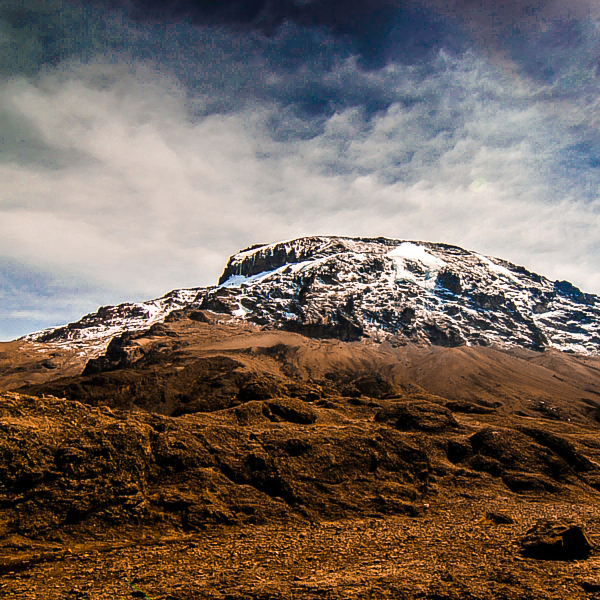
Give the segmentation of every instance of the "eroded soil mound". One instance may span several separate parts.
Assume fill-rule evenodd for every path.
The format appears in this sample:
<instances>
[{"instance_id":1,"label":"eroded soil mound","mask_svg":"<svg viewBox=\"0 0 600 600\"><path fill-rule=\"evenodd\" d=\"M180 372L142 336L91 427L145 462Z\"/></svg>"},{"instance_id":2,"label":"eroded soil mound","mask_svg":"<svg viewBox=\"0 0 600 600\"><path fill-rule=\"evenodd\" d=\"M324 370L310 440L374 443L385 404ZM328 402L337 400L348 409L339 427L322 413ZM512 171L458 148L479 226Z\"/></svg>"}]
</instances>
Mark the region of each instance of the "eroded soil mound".
<instances>
[{"instance_id":1,"label":"eroded soil mound","mask_svg":"<svg viewBox=\"0 0 600 600\"><path fill-rule=\"evenodd\" d=\"M594 361L529 353L518 356L488 349L402 347L310 339L291 333L264 331L199 319L184 312L149 330L116 338L103 355L87 362L84 373L33 384L21 391L0 393L0 595L48 599L145 596L153 600L295 598L587 598L597 579L600 557L596 550L600 528L600 449ZM584 528L592 550L584 558L538 566L538 557L522 552L521 541L540 519L560 519Z\"/></svg>"},{"instance_id":2,"label":"eroded soil mound","mask_svg":"<svg viewBox=\"0 0 600 600\"><path fill-rule=\"evenodd\" d=\"M105 590L130 595L140 589L154 600L198 598L266 598L369 597L394 598L491 598L494 590L504 590L500 598L583 598L598 559L593 552L582 568L560 567L571 583L547 587L546 570L521 564L519 540L538 519L556 514L584 525L592 542L600 535L599 495L595 487L600 468L600 445L596 430L572 424L491 414L452 413L432 395L425 402L422 391L414 398L368 400L342 397L313 401L287 398L252 400L227 409L173 417L137 411L97 407L63 399L6 393L0 396L0 544L0 590L13 590L15 597L92 599ZM535 481L535 485L515 485L515 481Z\"/></svg>"}]
</instances>

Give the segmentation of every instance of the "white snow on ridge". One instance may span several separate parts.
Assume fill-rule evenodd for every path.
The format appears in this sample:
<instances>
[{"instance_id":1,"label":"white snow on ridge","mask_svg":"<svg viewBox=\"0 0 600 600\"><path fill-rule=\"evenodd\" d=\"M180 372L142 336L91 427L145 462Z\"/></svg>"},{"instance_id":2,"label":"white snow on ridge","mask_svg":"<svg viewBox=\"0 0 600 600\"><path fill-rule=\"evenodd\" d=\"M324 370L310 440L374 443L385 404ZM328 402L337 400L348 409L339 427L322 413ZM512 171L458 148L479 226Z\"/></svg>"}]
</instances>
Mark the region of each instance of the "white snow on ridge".
<instances>
[{"instance_id":1,"label":"white snow on ridge","mask_svg":"<svg viewBox=\"0 0 600 600\"><path fill-rule=\"evenodd\" d=\"M394 260L397 281L406 280L414 282L428 289L435 287L435 278L440 269L447 265L447 263L426 251L424 247L410 242L404 242L386 254ZM411 260L417 262L426 267L426 274L424 279L417 276L406 268L406 260Z\"/></svg>"},{"instance_id":2,"label":"white snow on ridge","mask_svg":"<svg viewBox=\"0 0 600 600\"><path fill-rule=\"evenodd\" d=\"M218 287L225 288L235 287L239 287L243 284L246 284L259 282L268 277L277 271L276 269L272 271L264 271L255 275L250 276L238 275L233 275L230 277Z\"/></svg>"},{"instance_id":3,"label":"white snow on ridge","mask_svg":"<svg viewBox=\"0 0 600 600\"><path fill-rule=\"evenodd\" d=\"M414 260L434 269L439 269L446 265L447 263L426 251L424 247L410 242L404 242L386 254L394 258L397 258Z\"/></svg>"},{"instance_id":4,"label":"white snow on ridge","mask_svg":"<svg viewBox=\"0 0 600 600\"><path fill-rule=\"evenodd\" d=\"M488 270L497 274L502 275L513 281L517 281L515 274L508 269L491 261L490 259L484 256L477 253L473 254L484 263L488 269Z\"/></svg>"},{"instance_id":5,"label":"white snow on ridge","mask_svg":"<svg viewBox=\"0 0 600 600\"><path fill-rule=\"evenodd\" d=\"M600 301L596 297L582 304L578 298L556 292L556 284L548 279L522 271L500 260L446 245L385 238L351 238L314 236L258 247L234 255L227 264L229 278L218 286L173 291L156 300L102 308L97 313L85 316L79 322L26 336L29 340L46 339L52 343L104 348L112 336L128 331L145 329L162 320L174 310L186 307L201 308L223 295L222 288L228 289L228 319L277 328L318 324L337 333L352 324L351 334L381 340L390 335L412 341L450 344L490 344L496 346L542 349L546 347L592 355L600 355ZM266 270L247 276L232 273L252 273L261 268Z\"/></svg>"},{"instance_id":6,"label":"white snow on ridge","mask_svg":"<svg viewBox=\"0 0 600 600\"><path fill-rule=\"evenodd\" d=\"M76 328L71 325L49 328L26 335L19 339L33 342L64 329L64 333L58 338L49 342L58 346L83 344L87 347L92 347L99 351L104 350L111 338L128 331L134 331L147 328L164 320L168 314L191 304L197 296L200 288L184 288L178 290L174 290L159 298L145 302L127 303L115 306L103 307L98 312L107 311L100 317L97 313L85 316L78 322L82 325Z\"/></svg>"},{"instance_id":7,"label":"white snow on ridge","mask_svg":"<svg viewBox=\"0 0 600 600\"><path fill-rule=\"evenodd\" d=\"M218 286L222 288L239 287L244 284L250 284L262 282L264 280L277 273L280 273L289 268L294 273L301 271L325 259L319 259L317 260L308 260L297 263L285 264L273 270L263 271L257 274L249 276L239 275L232 275L224 282Z\"/></svg>"}]
</instances>

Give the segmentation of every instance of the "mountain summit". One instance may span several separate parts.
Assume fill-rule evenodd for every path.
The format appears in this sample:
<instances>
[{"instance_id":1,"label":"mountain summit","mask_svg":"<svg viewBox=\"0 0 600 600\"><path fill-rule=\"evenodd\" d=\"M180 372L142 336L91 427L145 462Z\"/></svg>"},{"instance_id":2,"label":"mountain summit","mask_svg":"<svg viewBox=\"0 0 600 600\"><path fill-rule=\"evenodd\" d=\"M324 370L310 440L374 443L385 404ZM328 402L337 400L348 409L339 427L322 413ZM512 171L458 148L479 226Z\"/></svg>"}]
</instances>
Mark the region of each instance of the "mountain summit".
<instances>
[{"instance_id":1,"label":"mountain summit","mask_svg":"<svg viewBox=\"0 0 600 600\"><path fill-rule=\"evenodd\" d=\"M159 299L143 303L105 307L75 323L25 336L28 340L71 344L94 341L104 345L116 334L148 327L178 309L190 308L199 311L198 318L247 322L259 326L290 331L313 337L354 341L365 338L377 342L387 340L394 344L413 342L446 346L491 346L540 350L546 348L591 355L600 354L600 298L585 293L566 281L553 281L503 260L486 256L451 245L383 238L305 237L273 244L253 246L231 256L217 286L174 291Z\"/></svg>"},{"instance_id":2,"label":"mountain summit","mask_svg":"<svg viewBox=\"0 0 600 600\"><path fill-rule=\"evenodd\" d=\"M87 598L123 588L117 579L145 586L154 598L363 598L369 589L382 598L548 598L582 600L597 588L597 542L600 538L600 359L597 299L564 282L553 282L507 262L446 245L387 239L311 237L249 248L231 257L217 286L174 291L153 301L103 308L75 323L0 345L0 572L8 574L6 590L14 596ZM543 557L552 560L553 578L538 564ZM92 591L87 582L92 569L99 583Z\"/></svg>"}]
</instances>

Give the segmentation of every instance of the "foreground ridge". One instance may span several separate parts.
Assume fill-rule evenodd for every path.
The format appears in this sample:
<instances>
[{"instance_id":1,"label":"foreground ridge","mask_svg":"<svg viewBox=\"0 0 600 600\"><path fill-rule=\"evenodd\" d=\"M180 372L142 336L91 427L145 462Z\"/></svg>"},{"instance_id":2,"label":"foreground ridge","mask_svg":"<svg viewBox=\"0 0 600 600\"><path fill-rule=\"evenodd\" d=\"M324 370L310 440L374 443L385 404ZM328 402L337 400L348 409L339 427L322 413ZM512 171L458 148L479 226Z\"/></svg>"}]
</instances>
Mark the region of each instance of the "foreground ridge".
<instances>
[{"instance_id":1,"label":"foreground ridge","mask_svg":"<svg viewBox=\"0 0 600 600\"><path fill-rule=\"evenodd\" d=\"M206 318L246 322L268 328L281 329L319 338L334 338L346 341L365 339L402 344L412 342L445 346L477 345L542 350L546 348L591 355L600 354L600 302L597 296L585 293L566 281L553 281L503 260L486 256L451 245L383 238L319 237L300 238L274 244L253 246L230 257L217 286L174 291L157 300L103 308L76 323L24 336L26 340L72 344L94 340L105 347L111 337L124 332L146 328L182 308L203 310Z\"/></svg>"}]
</instances>

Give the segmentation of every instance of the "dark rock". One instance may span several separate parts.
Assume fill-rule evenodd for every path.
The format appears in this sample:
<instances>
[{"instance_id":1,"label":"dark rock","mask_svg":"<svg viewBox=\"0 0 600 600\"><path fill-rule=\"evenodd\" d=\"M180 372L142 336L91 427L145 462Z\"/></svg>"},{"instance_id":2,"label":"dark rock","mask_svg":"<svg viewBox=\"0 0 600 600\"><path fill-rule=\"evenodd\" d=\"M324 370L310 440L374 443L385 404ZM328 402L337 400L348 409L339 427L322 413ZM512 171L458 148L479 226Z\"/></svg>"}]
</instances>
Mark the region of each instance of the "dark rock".
<instances>
[{"instance_id":1,"label":"dark rock","mask_svg":"<svg viewBox=\"0 0 600 600\"><path fill-rule=\"evenodd\" d=\"M448 443L446 449L447 459L454 464L460 463L473 454L472 447L468 439L451 439Z\"/></svg>"},{"instance_id":2,"label":"dark rock","mask_svg":"<svg viewBox=\"0 0 600 600\"><path fill-rule=\"evenodd\" d=\"M402 311L400 315L400 320L402 324L408 325L412 324L415 320L416 316L416 312L415 309L409 306L410 307L405 307Z\"/></svg>"},{"instance_id":3,"label":"dark rock","mask_svg":"<svg viewBox=\"0 0 600 600\"><path fill-rule=\"evenodd\" d=\"M468 438L471 448L466 447L463 440L449 442L447 451L449 460L454 463L469 467L474 470L488 473L494 477L500 477L507 487L517 493L558 493L569 483L579 479L573 467L557 452L545 445L541 445L520 431L503 428L493 428L485 427ZM566 454L566 450L561 450L557 444L557 449Z\"/></svg>"},{"instance_id":4,"label":"dark rock","mask_svg":"<svg viewBox=\"0 0 600 600\"><path fill-rule=\"evenodd\" d=\"M423 329L429 340L432 344L447 347L453 347L465 345L465 341L458 330L454 326L448 325L443 325L435 322L433 323L426 323L423 325Z\"/></svg>"},{"instance_id":5,"label":"dark rock","mask_svg":"<svg viewBox=\"0 0 600 600\"><path fill-rule=\"evenodd\" d=\"M216 297L211 295L207 295L203 300L200 306L200 308L205 310L209 310L215 313L229 314L237 307L237 303L228 299Z\"/></svg>"},{"instance_id":6,"label":"dark rock","mask_svg":"<svg viewBox=\"0 0 600 600\"><path fill-rule=\"evenodd\" d=\"M262 400L279 397L285 394L285 388L273 378L266 375L256 375L240 386L238 394L238 399L243 402L255 400Z\"/></svg>"},{"instance_id":7,"label":"dark rock","mask_svg":"<svg viewBox=\"0 0 600 600\"><path fill-rule=\"evenodd\" d=\"M591 554L593 547L584 530L578 525L560 520L548 520L544 519L539 521L530 529L526 533L521 542L522 553L527 557L544 560L566 560L564 561L587 559Z\"/></svg>"},{"instance_id":8,"label":"dark rock","mask_svg":"<svg viewBox=\"0 0 600 600\"><path fill-rule=\"evenodd\" d=\"M436 278L436 284L441 287L453 294L460 294L462 290L460 275L451 271L447 269L442 269L438 274Z\"/></svg>"},{"instance_id":9,"label":"dark rock","mask_svg":"<svg viewBox=\"0 0 600 600\"><path fill-rule=\"evenodd\" d=\"M470 297L475 308L486 310L496 310L502 307L505 303L506 299L503 295L497 294L496 295L479 292L470 293Z\"/></svg>"},{"instance_id":10,"label":"dark rock","mask_svg":"<svg viewBox=\"0 0 600 600\"><path fill-rule=\"evenodd\" d=\"M335 313L317 321L290 320L282 324L281 328L288 331L301 334L310 337L324 339L334 338L343 341L357 341L363 336L364 332L362 327L340 311L336 311Z\"/></svg>"},{"instance_id":11,"label":"dark rock","mask_svg":"<svg viewBox=\"0 0 600 600\"><path fill-rule=\"evenodd\" d=\"M362 395L372 398L381 398L390 395L394 390L393 385L386 379L379 375L367 375L357 379L353 382L354 388Z\"/></svg>"},{"instance_id":12,"label":"dark rock","mask_svg":"<svg viewBox=\"0 0 600 600\"><path fill-rule=\"evenodd\" d=\"M320 386L312 384L306 384L298 382L293 382L286 385L288 395L293 398L299 398L307 402L311 402L319 400L323 397L324 393L323 389Z\"/></svg>"},{"instance_id":13,"label":"dark rock","mask_svg":"<svg viewBox=\"0 0 600 600\"><path fill-rule=\"evenodd\" d=\"M429 402L400 402L387 409L376 414L375 420L380 422L391 421L395 421L395 426L398 430L405 431L425 431L432 432L450 430L459 427L458 423L450 411L445 407Z\"/></svg>"},{"instance_id":14,"label":"dark rock","mask_svg":"<svg viewBox=\"0 0 600 600\"><path fill-rule=\"evenodd\" d=\"M317 416L314 410L301 401L293 399L282 399L271 400L267 404L272 414L287 422L301 424L311 424L317 422Z\"/></svg>"},{"instance_id":15,"label":"dark rock","mask_svg":"<svg viewBox=\"0 0 600 600\"><path fill-rule=\"evenodd\" d=\"M579 584L586 592L595 594L600 593L600 581L590 580L584 580L579 582Z\"/></svg>"},{"instance_id":16,"label":"dark rock","mask_svg":"<svg viewBox=\"0 0 600 600\"><path fill-rule=\"evenodd\" d=\"M571 442L564 438L549 431L536 428L525 427L521 429L522 432L532 437L537 443L550 449L568 463L571 468L578 472L585 473L599 470L595 463L590 460Z\"/></svg>"},{"instance_id":17,"label":"dark rock","mask_svg":"<svg viewBox=\"0 0 600 600\"><path fill-rule=\"evenodd\" d=\"M235 257L231 257L224 271L219 280L219 284L223 283L233 275L242 275L247 277L275 269L286 264L291 264L302 261L306 258L302 253L298 253L295 247L289 247L284 244L280 244L275 247L266 247L264 251L259 249L264 247L260 245L251 247L247 251L251 249L258 250L252 254L250 258L242 262L235 261Z\"/></svg>"},{"instance_id":18,"label":"dark rock","mask_svg":"<svg viewBox=\"0 0 600 600\"><path fill-rule=\"evenodd\" d=\"M498 466L498 473L489 472L494 475L501 475L504 483L510 490L516 493L526 493L543 494L547 492L552 493L559 493L562 487L547 477L538 473L533 473L506 471L503 466Z\"/></svg>"},{"instance_id":19,"label":"dark rock","mask_svg":"<svg viewBox=\"0 0 600 600\"><path fill-rule=\"evenodd\" d=\"M136 344L132 342L132 334L125 333L120 336L113 338L110 342L104 355L94 359L90 359L86 365L82 374L84 376L97 374L126 368L132 366L143 354L143 350ZM155 330L154 333L162 334L164 332Z\"/></svg>"},{"instance_id":20,"label":"dark rock","mask_svg":"<svg viewBox=\"0 0 600 600\"><path fill-rule=\"evenodd\" d=\"M505 512L496 511L487 513L483 521L498 525L512 525L518 523L518 520L511 515Z\"/></svg>"},{"instance_id":21,"label":"dark rock","mask_svg":"<svg viewBox=\"0 0 600 600\"><path fill-rule=\"evenodd\" d=\"M488 407L462 400L458 400L456 401L451 401L446 403L445 407L453 412L471 414L488 414L496 412L495 408Z\"/></svg>"},{"instance_id":22,"label":"dark rock","mask_svg":"<svg viewBox=\"0 0 600 600\"><path fill-rule=\"evenodd\" d=\"M188 314L188 318L194 321L200 322L203 323L211 323L212 319L209 318L204 311L198 310L194 310L196 311L192 311Z\"/></svg>"},{"instance_id":23,"label":"dark rock","mask_svg":"<svg viewBox=\"0 0 600 600\"><path fill-rule=\"evenodd\" d=\"M557 293L568 298L577 303L589 305L595 305L595 295L583 293L579 288L567 281L554 281L554 287Z\"/></svg>"}]
</instances>

